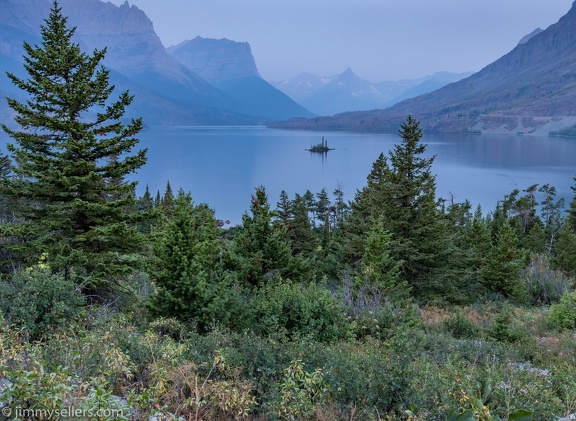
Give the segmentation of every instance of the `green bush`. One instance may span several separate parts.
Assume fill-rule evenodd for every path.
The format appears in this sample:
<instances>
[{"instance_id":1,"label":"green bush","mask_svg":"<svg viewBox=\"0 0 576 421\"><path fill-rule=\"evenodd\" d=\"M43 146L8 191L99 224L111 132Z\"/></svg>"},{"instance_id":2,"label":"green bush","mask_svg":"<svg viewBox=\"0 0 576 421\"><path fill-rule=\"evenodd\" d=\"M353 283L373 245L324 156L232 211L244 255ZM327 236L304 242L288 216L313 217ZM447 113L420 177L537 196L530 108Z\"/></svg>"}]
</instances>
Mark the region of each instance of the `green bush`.
<instances>
[{"instance_id":1,"label":"green bush","mask_svg":"<svg viewBox=\"0 0 576 421\"><path fill-rule=\"evenodd\" d=\"M477 325L465 317L464 313L461 309L457 309L455 312L451 313L449 317L443 321L443 326L444 330L449 333L455 338L462 339L460 338L465 338L469 339L476 338L480 336L480 330Z\"/></svg>"},{"instance_id":2,"label":"green bush","mask_svg":"<svg viewBox=\"0 0 576 421\"><path fill-rule=\"evenodd\" d=\"M572 329L576 328L576 291L571 293L566 292L562 295L560 303L552 305L550 310L549 319L550 323L557 328L562 329Z\"/></svg>"},{"instance_id":3,"label":"green bush","mask_svg":"<svg viewBox=\"0 0 576 421\"><path fill-rule=\"evenodd\" d=\"M17 271L10 280L0 282L0 309L7 323L25 331L31 341L39 340L47 333L53 334L54 330L69 327L78 317L82 312L84 301L82 294L78 291L75 283L58 274L52 274L48 268L40 266Z\"/></svg>"},{"instance_id":4,"label":"green bush","mask_svg":"<svg viewBox=\"0 0 576 421\"><path fill-rule=\"evenodd\" d=\"M255 320L255 331L266 336L271 334L293 338L308 336L316 340L324 342L333 341L348 336L349 324L344 314L344 310L340 305L338 299L327 290L315 284L311 284L306 286L288 281L280 281L276 283L271 283L262 288L253 301Z\"/></svg>"},{"instance_id":5,"label":"green bush","mask_svg":"<svg viewBox=\"0 0 576 421\"><path fill-rule=\"evenodd\" d=\"M498 341L512 343L520 340L527 336L528 332L522 330L520 326L515 321L513 317L512 311L507 308L504 308L499 315L495 318L494 323L489 332L489 336Z\"/></svg>"}]
</instances>

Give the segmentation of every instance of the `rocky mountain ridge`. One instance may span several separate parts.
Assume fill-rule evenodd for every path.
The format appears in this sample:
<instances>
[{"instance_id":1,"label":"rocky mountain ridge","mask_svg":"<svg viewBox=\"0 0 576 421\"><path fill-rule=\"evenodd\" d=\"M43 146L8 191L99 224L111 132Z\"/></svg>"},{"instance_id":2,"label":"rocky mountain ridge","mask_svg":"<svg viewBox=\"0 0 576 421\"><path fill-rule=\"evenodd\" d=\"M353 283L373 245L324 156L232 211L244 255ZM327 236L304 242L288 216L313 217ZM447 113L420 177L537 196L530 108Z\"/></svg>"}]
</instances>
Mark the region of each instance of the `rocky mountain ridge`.
<instances>
[{"instance_id":1,"label":"rocky mountain ridge","mask_svg":"<svg viewBox=\"0 0 576 421\"><path fill-rule=\"evenodd\" d=\"M249 43L232 41L227 39L210 39L197 37L166 49L179 62L241 104L252 113L268 119L276 120L286 118L285 116L312 116L313 114L267 82L262 79L258 71Z\"/></svg>"},{"instance_id":2,"label":"rocky mountain ridge","mask_svg":"<svg viewBox=\"0 0 576 421\"><path fill-rule=\"evenodd\" d=\"M143 116L147 125L200 125L261 124L267 121L289 118L293 116L308 116L313 115L301 107L294 107L298 111L292 113L266 103L267 115L260 114L257 107L251 107L241 98L231 96L214 86L168 54L154 30L153 25L144 12L127 2L119 6L97 0L59 0L63 13L69 17L69 25L77 27L75 40L87 54L96 49L107 48L107 54L103 64L111 70L111 81L120 90L129 89L136 99L128 112L134 116ZM20 95L4 76L6 70L22 76L23 40L35 45L40 42L39 29L48 15L52 2L48 0L3 0L0 4L0 88L7 96L14 97ZM6 116L8 123L13 119L5 101L0 101L0 116Z\"/></svg>"},{"instance_id":3,"label":"rocky mountain ridge","mask_svg":"<svg viewBox=\"0 0 576 421\"><path fill-rule=\"evenodd\" d=\"M315 130L346 130L394 133L409 113L420 120L422 127L429 132L482 133L494 133L546 135L550 133L559 134L572 134L576 132L576 60L576 2L567 14L544 31L534 34L507 54L468 78L447 85L436 91L403 101L387 109L342 114L331 117L321 117L305 120L293 120L274 127L304 128Z\"/></svg>"}]
</instances>

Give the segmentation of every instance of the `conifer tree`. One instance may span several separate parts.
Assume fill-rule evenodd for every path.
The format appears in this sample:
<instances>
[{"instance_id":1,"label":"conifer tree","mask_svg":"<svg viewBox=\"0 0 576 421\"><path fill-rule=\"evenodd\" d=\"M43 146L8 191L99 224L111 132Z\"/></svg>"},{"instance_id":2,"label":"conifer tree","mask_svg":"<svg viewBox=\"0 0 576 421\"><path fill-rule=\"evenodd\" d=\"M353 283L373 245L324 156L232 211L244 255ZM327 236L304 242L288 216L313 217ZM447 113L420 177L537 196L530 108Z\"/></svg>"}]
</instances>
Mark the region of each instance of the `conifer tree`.
<instances>
[{"instance_id":1,"label":"conifer tree","mask_svg":"<svg viewBox=\"0 0 576 421\"><path fill-rule=\"evenodd\" d=\"M420 142L423 133L417 121L409 115L407 121L400 127L399 136L403 139L389 154L389 166L382 166L382 180L379 184L380 203L384 226L393 236L392 250L395 260L403 262L401 270L403 277L413 289L415 294L442 293L442 289L448 287L446 279L438 280L439 270L449 262L449 251L450 245L444 218L437 209L435 177L431 169L435 157L425 157L426 145Z\"/></svg>"},{"instance_id":2,"label":"conifer tree","mask_svg":"<svg viewBox=\"0 0 576 421\"><path fill-rule=\"evenodd\" d=\"M166 216L170 217L173 213L174 203L174 197L171 186L169 181L167 181L167 183L165 191L161 201L161 207L164 212Z\"/></svg>"},{"instance_id":3,"label":"conifer tree","mask_svg":"<svg viewBox=\"0 0 576 421\"><path fill-rule=\"evenodd\" d=\"M486 258L486 262L482 270L482 277L484 285L493 292L502 294L505 298L512 298L520 302L526 301L528 292L525 284L523 284L520 278L520 270L524 262L525 258L523 251L518 248L518 239L514 229L508 221L506 220L500 228L497 238Z\"/></svg>"},{"instance_id":4,"label":"conifer tree","mask_svg":"<svg viewBox=\"0 0 576 421\"><path fill-rule=\"evenodd\" d=\"M349 205L344 201L344 193L342 189L342 186L339 182L337 188L333 191L334 199L334 206L335 220L334 227L340 224L340 223L344 218L349 209Z\"/></svg>"},{"instance_id":5,"label":"conifer tree","mask_svg":"<svg viewBox=\"0 0 576 421\"><path fill-rule=\"evenodd\" d=\"M1 195L19 199L14 212L25 222L2 227L3 235L7 233L22 239L17 245L21 256L37 261L39 253L44 253L53 270L64 270L66 277L76 273L78 281L89 287L108 284L130 269L142 244L126 210L133 208L135 182L126 182L125 178L146 163L145 150L131 154L138 141L135 135L142 129L142 121L138 119L126 124L120 121L133 98L128 92L122 92L116 100L110 100L114 87L109 85L109 71L100 66L107 50L97 50L87 56L73 40L75 29L69 29L57 1L53 1L49 17L41 28L42 41L40 46L24 43L24 66L30 78L22 79L9 73L10 80L28 96L24 103L8 98L8 104L16 113L15 121L21 128L15 131L3 125L4 130L15 142L8 146L14 161L14 177L2 180Z\"/></svg>"},{"instance_id":6,"label":"conifer tree","mask_svg":"<svg viewBox=\"0 0 576 421\"><path fill-rule=\"evenodd\" d=\"M285 190L281 190L279 201L277 203L275 213L275 219L280 225L288 230L290 221L292 217L291 206L291 202L289 199L288 195Z\"/></svg>"},{"instance_id":7,"label":"conifer tree","mask_svg":"<svg viewBox=\"0 0 576 421\"><path fill-rule=\"evenodd\" d=\"M328 194L325 188L322 188L320 192L316 194L317 199L316 204L316 217L318 221L325 225L328 224L329 228L329 222L327 224L331 204Z\"/></svg>"},{"instance_id":8,"label":"conifer tree","mask_svg":"<svg viewBox=\"0 0 576 421\"><path fill-rule=\"evenodd\" d=\"M571 217L565 218L565 220L558 235L558 238L554 246L554 257L553 261L556 267L567 273L569 276L576 276L576 231L574 231L570 222Z\"/></svg>"},{"instance_id":9,"label":"conifer tree","mask_svg":"<svg viewBox=\"0 0 576 421\"><path fill-rule=\"evenodd\" d=\"M155 284L157 288L155 294L151 296L148 306L154 315L177 318L187 322L194 322L201 331L206 331L215 320L225 322L229 314L230 294L230 279L224 271L223 255L225 248L219 239L219 232L213 212L205 205L194 205L189 194L185 194L183 190L179 190L177 196L173 201L173 217L165 219L165 225L160 229L158 237L153 246L155 261Z\"/></svg>"},{"instance_id":10,"label":"conifer tree","mask_svg":"<svg viewBox=\"0 0 576 421\"><path fill-rule=\"evenodd\" d=\"M307 258L311 257L317 246L318 241L312 229L308 215L308 209L304 197L297 194L291 204L291 213L293 216L287 231L287 237L291 246L293 256L301 255Z\"/></svg>"},{"instance_id":11,"label":"conifer tree","mask_svg":"<svg viewBox=\"0 0 576 421\"><path fill-rule=\"evenodd\" d=\"M546 247L549 253L551 252L559 232L562 225L562 221L561 214L565 204L564 198L560 198L559 200L555 200L557 192L555 187L546 184L539 188L539 192L544 194L544 197L541 203L541 211L542 223L544 224L544 228L546 240Z\"/></svg>"},{"instance_id":12,"label":"conifer tree","mask_svg":"<svg viewBox=\"0 0 576 421\"><path fill-rule=\"evenodd\" d=\"M362 189L357 191L354 200L350 205L350 211L343 220L340 229L338 233L340 242L342 243L343 257L346 263L353 266L359 264L364 250L367 233L370 231L381 214L384 204L385 197L383 196L380 188L384 180L384 176L389 167L385 156L382 152L373 164L371 171L367 178L367 185Z\"/></svg>"},{"instance_id":13,"label":"conifer tree","mask_svg":"<svg viewBox=\"0 0 576 421\"><path fill-rule=\"evenodd\" d=\"M468 265L477 270L481 269L491 247L491 235L488 224L481 214L477 211L470 225L465 232L465 246L468 251L469 260L467 261Z\"/></svg>"},{"instance_id":14,"label":"conifer tree","mask_svg":"<svg viewBox=\"0 0 576 421\"><path fill-rule=\"evenodd\" d=\"M278 275L290 274L293 262L290 247L286 238L284 228L280 229L272 220L273 216L264 187L260 185L251 199L250 212L243 215L241 232L234 240L231 246L231 252L241 281L247 286L261 286L268 280Z\"/></svg>"},{"instance_id":15,"label":"conifer tree","mask_svg":"<svg viewBox=\"0 0 576 421\"><path fill-rule=\"evenodd\" d=\"M559 232L558 237L553 249L555 255L553 260L557 268L558 268L566 272L572 276L576 276L576 187L572 185L571 189L573 190L574 194L567 211L567 215L562 224ZM574 177L574 181L576 181L576 177Z\"/></svg>"},{"instance_id":16,"label":"conifer tree","mask_svg":"<svg viewBox=\"0 0 576 421\"><path fill-rule=\"evenodd\" d=\"M391 254L391 235L383 228L381 224L377 224L369 233L366 242L360 272L355 278L355 287L359 289L363 288L372 295L376 295L394 302L399 302L408 298L410 289L407 283L401 279L400 273L401 263L394 260Z\"/></svg>"}]
</instances>

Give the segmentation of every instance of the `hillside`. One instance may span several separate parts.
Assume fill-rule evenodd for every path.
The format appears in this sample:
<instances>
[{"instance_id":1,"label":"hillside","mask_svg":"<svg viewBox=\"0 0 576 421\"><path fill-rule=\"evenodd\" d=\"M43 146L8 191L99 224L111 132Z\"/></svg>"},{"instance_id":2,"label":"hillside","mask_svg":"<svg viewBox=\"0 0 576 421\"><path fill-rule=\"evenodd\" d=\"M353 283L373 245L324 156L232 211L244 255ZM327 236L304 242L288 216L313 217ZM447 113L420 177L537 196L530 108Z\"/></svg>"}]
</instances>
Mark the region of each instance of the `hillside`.
<instances>
[{"instance_id":1,"label":"hillside","mask_svg":"<svg viewBox=\"0 0 576 421\"><path fill-rule=\"evenodd\" d=\"M76 40L84 51L90 52L97 48L107 48L107 55L103 64L111 70L111 79L118 91L128 89L136 97L130 109L130 116L142 116L148 125L231 125L261 124L267 121L288 118L292 116L311 116L301 107L295 107L293 113L269 101L248 108L246 103L254 99L250 96L246 98L230 95L207 81L169 55L154 30L153 24L144 12L126 2L119 7L97 0L60 0L63 12L69 17L69 25L77 27ZM19 94L5 76L6 70L21 77L25 76L22 66L24 52L22 45L24 41L34 44L39 42L39 28L48 14L51 0L5 0L0 5L0 90L7 96L16 98ZM7 106L6 100L0 101L0 114L9 125L13 119L13 113Z\"/></svg>"},{"instance_id":2,"label":"hillside","mask_svg":"<svg viewBox=\"0 0 576 421\"><path fill-rule=\"evenodd\" d=\"M289 118L293 116L310 117L314 115L276 88L261 78L248 42L238 42L226 39L210 39L198 37L191 40L187 40L166 50L184 66L210 83L241 105L243 112L274 120L279 120Z\"/></svg>"},{"instance_id":3,"label":"hillside","mask_svg":"<svg viewBox=\"0 0 576 421\"><path fill-rule=\"evenodd\" d=\"M427 94L403 101L387 109L343 114L306 120L294 120L273 126L322 130L346 130L380 132L394 132L409 113L420 120L423 128L429 132L469 132L535 134L541 135L561 131L567 132L576 122L576 75L573 64L576 59L576 8L574 4L570 11L555 24L529 38L515 47L511 52L467 78Z\"/></svg>"}]
</instances>

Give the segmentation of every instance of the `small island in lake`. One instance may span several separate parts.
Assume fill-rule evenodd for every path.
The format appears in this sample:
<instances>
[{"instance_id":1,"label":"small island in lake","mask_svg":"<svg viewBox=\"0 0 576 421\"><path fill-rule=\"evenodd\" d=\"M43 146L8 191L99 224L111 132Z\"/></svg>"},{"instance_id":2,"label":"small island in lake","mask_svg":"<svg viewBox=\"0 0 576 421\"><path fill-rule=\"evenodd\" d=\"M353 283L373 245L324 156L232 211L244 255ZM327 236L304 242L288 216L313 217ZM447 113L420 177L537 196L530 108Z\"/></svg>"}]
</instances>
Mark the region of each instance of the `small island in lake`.
<instances>
[{"instance_id":1,"label":"small island in lake","mask_svg":"<svg viewBox=\"0 0 576 421\"><path fill-rule=\"evenodd\" d=\"M321 143L311 146L310 149L305 149L308 151L316 153L325 153L329 151L330 150L334 150L334 148L329 148L328 146L328 142L323 135Z\"/></svg>"}]
</instances>

